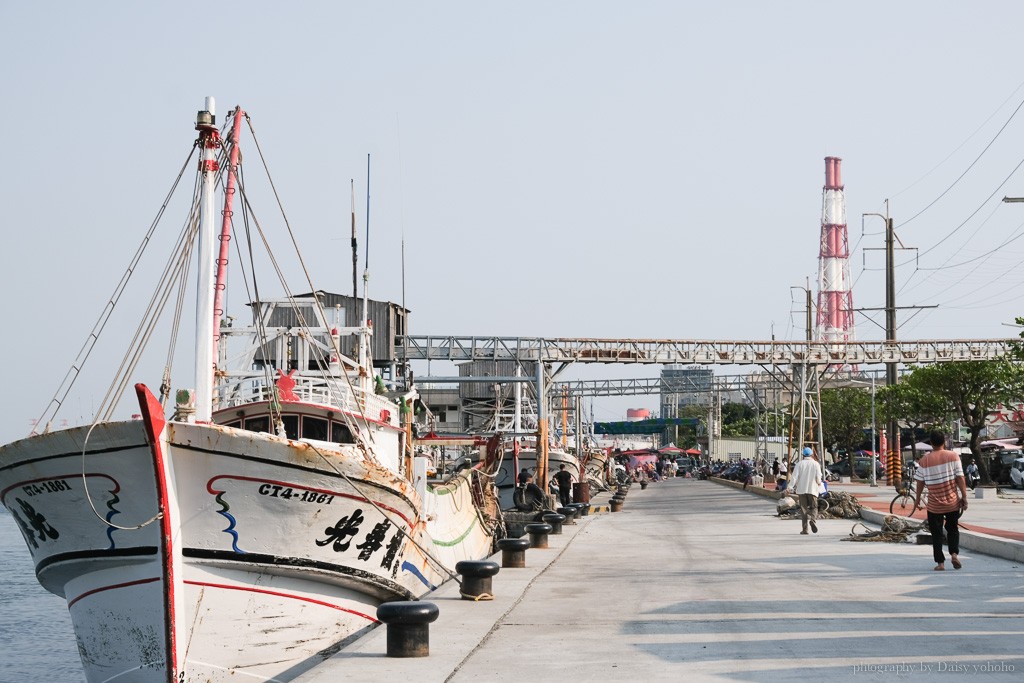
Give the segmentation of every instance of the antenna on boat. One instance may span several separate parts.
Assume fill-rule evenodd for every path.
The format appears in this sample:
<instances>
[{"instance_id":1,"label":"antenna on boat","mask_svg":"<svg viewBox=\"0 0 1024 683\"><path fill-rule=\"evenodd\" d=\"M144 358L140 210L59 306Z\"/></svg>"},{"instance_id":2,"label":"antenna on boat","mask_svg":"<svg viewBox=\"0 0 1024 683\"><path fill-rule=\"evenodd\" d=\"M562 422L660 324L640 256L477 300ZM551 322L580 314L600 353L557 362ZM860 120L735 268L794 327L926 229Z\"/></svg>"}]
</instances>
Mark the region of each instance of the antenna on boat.
<instances>
[{"instance_id":1,"label":"antenna on boat","mask_svg":"<svg viewBox=\"0 0 1024 683\"><path fill-rule=\"evenodd\" d=\"M354 179L350 179L351 189L351 241L353 274L353 299L358 299L358 269L357 246L356 221Z\"/></svg>"},{"instance_id":2,"label":"antenna on boat","mask_svg":"<svg viewBox=\"0 0 1024 683\"><path fill-rule=\"evenodd\" d=\"M368 291L369 271L368 267L369 255L370 198L370 154L367 155L366 218L366 236L364 253L363 291L362 314L362 327L368 331L361 336L360 349L360 366L365 369L368 363L369 348L368 334L369 329L368 312Z\"/></svg>"}]
</instances>

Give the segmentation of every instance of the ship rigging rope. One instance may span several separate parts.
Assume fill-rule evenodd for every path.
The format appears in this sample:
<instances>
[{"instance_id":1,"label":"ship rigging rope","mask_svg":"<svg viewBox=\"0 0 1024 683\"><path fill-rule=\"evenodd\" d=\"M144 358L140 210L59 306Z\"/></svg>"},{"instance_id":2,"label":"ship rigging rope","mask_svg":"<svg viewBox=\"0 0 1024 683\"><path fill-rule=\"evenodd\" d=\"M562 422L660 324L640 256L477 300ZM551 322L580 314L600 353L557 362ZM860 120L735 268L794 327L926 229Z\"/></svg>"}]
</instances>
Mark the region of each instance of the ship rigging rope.
<instances>
[{"instance_id":1,"label":"ship rigging rope","mask_svg":"<svg viewBox=\"0 0 1024 683\"><path fill-rule=\"evenodd\" d=\"M268 258L273 266L275 271L288 299L293 301L292 308L292 312L297 316L299 327L305 330L310 329L301 308L294 304L294 295L271 248L267 237L263 230L259 220L253 214L251 219L262 242L266 250ZM364 434L352 420L351 415L345 411L340 411L340 415L342 419L349 428L355 438L359 440L359 446L368 457L372 460L376 460L372 452L372 445L366 443L366 439ZM336 403L342 405L342 398L336 394L330 379L323 368L327 367L326 360L322 354L318 357L322 362L318 364L321 368L320 372L323 379L328 390L334 398ZM246 213L246 217L250 215L250 208L247 196L245 192L243 184L239 183L240 192L243 208ZM316 305L322 320L326 323L326 314L318 298L314 296L311 301ZM366 429L365 434L369 434L372 442L372 431L369 426L368 420L362 410L362 406L359 406L361 415L364 421ZM343 374L351 392L352 397L356 395L355 389L353 388L347 372L341 374ZM267 377L268 385L275 394L276 401L276 384L272 379ZM335 345L335 352L340 358L344 358ZM308 283L312 291L315 291L311 282ZM264 332L261 339L266 340L266 333ZM274 410L274 402L271 402L271 409ZM265 367L265 372L269 374L269 368ZM267 169L268 180L269 178L269 169ZM250 255L252 252L250 240ZM285 221L287 225L287 219L285 216ZM314 345L309 346L315 349ZM309 280L307 272L307 282ZM273 186L272 179L270 181ZM301 262L301 254L299 258Z\"/></svg>"},{"instance_id":2,"label":"ship rigging rope","mask_svg":"<svg viewBox=\"0 0 1024 683\"><path fill-rule=\"evenodd\" d=\"M343 472L313 444L309 443L310 448L326 463L336 472L346 480L353 488L358 493L387 520L393 524L397 530L404 534L409 541L423 553L425 557L432 561L436 566L453 579L458 580L458 575L454 573L450 570L427 550L414 539L410 533L402 529L401 525L396 522L366 494L357 486L356 482Z\"/></svg>"},{"instance_id":3,"label":"ship rigging rope","mask_svg":"<svg viewBox=\"0 0 1024 683\"><path fill-rule=\"evenodd\" d=\"M81 459L82 467L82 480L85 496L94 515L104 524L112 528L120 530L136 530L141 529L160 519L164 516L162 511L158 511L155 515L139 525L131 526L124 526L116 524L105 518L100 514L96 508L88 487L88 479L86 469L86 449L92 432L98 424L98 421L94 421L87 433L84 441Z\"/></svg>"},{"instance_id":4,"label":"ship rigging rope","mask_svg":"<svg viewBox=\"0 0 1024 683\"><path fill-rule=\"evenodd\" d=\"M177 248L172 251L172 255L162 272L159 282L134 334L132 341L97 412L102 422L113 419L113 413L128 385L171 295L176 289L180 290L185 283L189 269L191 251L194 244L194 236L198 230L198 219L193 213L184 225L178 239ZM174 333L170 335L172 348L177 331L180 327L180 309L176 313L173 323ZM198 194L193 197L193 212L198 206ZM165 367L165 372L169 373L169 369Z\"/></svg>"},{"instance_id":5,"label":"ship rigging rope","mask_svg":"<svg viewBox=\"0 0 1024 683\"><path fill-rule=\"evenodd\" d=\"M127 286L134 272L186 170L196 149L194 144L150 226L124 274L108 300L80 350L50 402L36 421L34 425L43 425L44 432L48 432L51 423L62 406L89 357Z\"/></svg>"},{"instance_id":6,"label":"ship rigging rope","mask_svg":"<svg viewBox=\"0 0 1024 683\"><path fill-rule=\"evenodd\" d=\"M252 291L250 291L239 244L239 261L241 268L243 280L249 301L261 301L255 263L253 257L253 249L252 232L250 222L250 211L245 190L244 170L240 162L236 171L237 189L241 199L240 204L243 220L244 231L252 278ZM272 369L265 361L262 368L265 384L273 395L273 400L268 401L271 421L276 424L282 420L280 403L277 399L277 388L272 375ZM262 314L262 309L253 306L252 312L259 342L261 351L267 349L268 341L266 326L266 321ZM275 409L277 413L276 420L274 414Z\"/></svg>"},{"instance_id":7,"label":"ship rigging rope","mask_svg":"<svg viewBox=\"0 0 1024 683\"><path fill-rule=\"evenodd\" d=\"M250 117L247 113L245 117L255 146L286 227L311 292L317 292L300 251L295 236L283 207L280 197L259 143ZM364 430L352 429L353 435L362 443L365 453L375 461L373 431L370 426L368 418L365 413L365 402L359 406L359 416L363 422ZM257 229L266 247L271 262L290 299L293 297L277 261L274 257L258 220L254 219ZM326 314L318 297L314 295L312 298L323 321L327 321ZM349 387L351 397L357 396L348 372L341 373ZM344 357L340 352L332 334L331 343L334 348L334 352L340 359ZM295 312L298 316L302 326L308 328L300 309L294 308ZM348 421L352 418L345 411L341 411L347 424L351 427L356 427ZM327 388L333 393L333 386L328 381ZM243 204L248 205L248 201L243 193ZM327 379L326 373L322 372L325 380Z\"/></svg>"}]
</instances>

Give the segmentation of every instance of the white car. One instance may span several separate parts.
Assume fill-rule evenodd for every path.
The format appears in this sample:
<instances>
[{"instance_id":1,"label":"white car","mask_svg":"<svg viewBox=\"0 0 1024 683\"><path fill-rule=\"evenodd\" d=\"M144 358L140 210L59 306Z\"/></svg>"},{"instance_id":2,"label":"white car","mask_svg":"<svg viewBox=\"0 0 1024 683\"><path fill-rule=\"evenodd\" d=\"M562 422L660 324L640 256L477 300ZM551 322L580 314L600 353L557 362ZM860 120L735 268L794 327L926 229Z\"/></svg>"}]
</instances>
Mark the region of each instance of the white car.
<instances>
[{"instance_id":1,"label":"white car","mask_svg":"<svg viewBox=\"0 0 1024 683\"><path fill-rule=\"evenodd\" d=\"M1024 457L1020 458L1016 458L1010 467L1010 472L1009 472L1012 485L1015 488L1019 488L1024 489Z\"/></svg>"}]
</instances>

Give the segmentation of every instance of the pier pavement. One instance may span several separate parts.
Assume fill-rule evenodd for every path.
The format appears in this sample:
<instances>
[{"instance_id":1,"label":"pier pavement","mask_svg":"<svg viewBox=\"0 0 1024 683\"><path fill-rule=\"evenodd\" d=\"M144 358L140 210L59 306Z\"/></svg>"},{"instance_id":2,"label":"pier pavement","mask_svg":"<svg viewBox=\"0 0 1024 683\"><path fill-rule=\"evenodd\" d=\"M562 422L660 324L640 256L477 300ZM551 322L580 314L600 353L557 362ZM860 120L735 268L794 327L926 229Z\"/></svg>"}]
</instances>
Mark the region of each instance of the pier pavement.
<instances>
[{"instance_id":1,"label":"pier pavement","mask_svg":"<svg viewBox=\"0 0 1024 683\"><path fill-rule=\"evenodd\" d=\"M590 515L551 538L551 548L527 550L527 569L502 569L493 579L495 600L478 602L459 599L458 585L452 580L423 599L439 606L441 616L431 625L429 658L399 659L386 657L386 628L379 627L297 680L301 683L396 680L435 681L830 681L923 681L947 674L978 680L1020 681L1024 670L1024 569L1018 561L962 549L963 570L934 572L930 545L845 541L855 520L821 520L818 534L800 535L800 520L777 518L774 499L707 481L670 478L642 490L633 485L621 512ZM1024 503L1005 502L987 511L989 525L1018 525Z\"/></svg>"}]
</instances>

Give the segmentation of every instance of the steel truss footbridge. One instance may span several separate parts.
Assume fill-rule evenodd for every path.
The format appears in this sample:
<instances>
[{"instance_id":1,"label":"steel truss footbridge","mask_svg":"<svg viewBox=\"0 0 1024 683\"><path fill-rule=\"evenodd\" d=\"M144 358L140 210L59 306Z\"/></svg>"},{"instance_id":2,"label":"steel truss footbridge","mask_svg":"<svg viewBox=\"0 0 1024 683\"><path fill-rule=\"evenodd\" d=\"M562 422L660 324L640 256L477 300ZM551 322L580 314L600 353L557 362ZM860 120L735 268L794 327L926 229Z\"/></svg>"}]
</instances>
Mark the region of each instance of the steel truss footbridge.
<instances>
[{"instance_id":1,"label":"steel truss footbridge","mask_svg":"<svg viewBox=\"0 0 1024 683\"><path fill-rule=\"evenodd\" d=\"M748 364L768 366L797 365L853 366L890 363L909 364L955 361L992 360L1007 355L1021 342L1020 338L979 340L858 341L842 343L811 341L737 341L510 337L488 336L427 336L400 336L396 354L406 360L444 360L453 362L514 360L547 363L691 364L696 365L725 365Z\"/></svg>"},{"instance_id":2,"label":"steel truss footbridge","mask_svg":"<svg viewBox=\"0 0 1024 683\"><path fill-rule=\"evenodd\" d=\"M818 441L820 450L820 387L823 380L837 379L854 367L876 365L909 365L941 362L994 360L1011 354L1021 343L1020 338L984 339L828 342L808 341L690 340L411 335L396 338L396 356L407 361L446 361L457 363L476 361L509 361L536 364L536 377L418 377L423 382L465 382L480 381L534 384L534 396L550 397L566 392L578 396L678 392L680 387L665 387L659 379L625 380L602 380L594 382L553 382L565 368L578 363L673 365L760 365L778 388L786 387L799 404L800 443ZM761 381L752 386L749 378L716 378L714 390L739 389L754 396L755 409L766 409L766 396L761 396L768 388ZM538 402L538 422L543 423L548 412L546 399Z\"/></svg>"}]
</instances>

